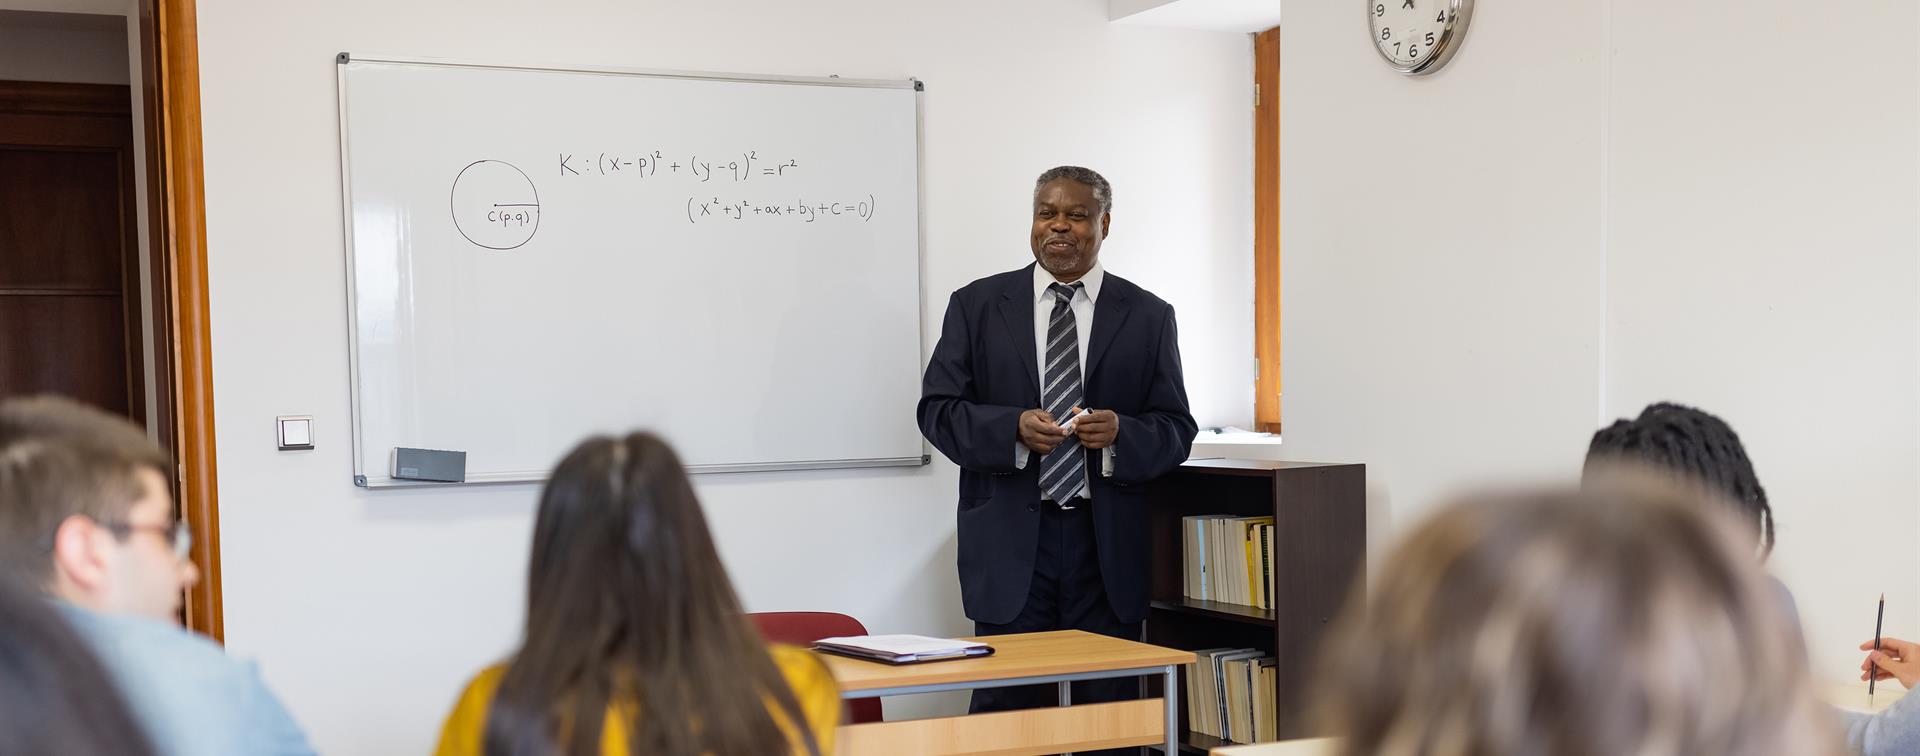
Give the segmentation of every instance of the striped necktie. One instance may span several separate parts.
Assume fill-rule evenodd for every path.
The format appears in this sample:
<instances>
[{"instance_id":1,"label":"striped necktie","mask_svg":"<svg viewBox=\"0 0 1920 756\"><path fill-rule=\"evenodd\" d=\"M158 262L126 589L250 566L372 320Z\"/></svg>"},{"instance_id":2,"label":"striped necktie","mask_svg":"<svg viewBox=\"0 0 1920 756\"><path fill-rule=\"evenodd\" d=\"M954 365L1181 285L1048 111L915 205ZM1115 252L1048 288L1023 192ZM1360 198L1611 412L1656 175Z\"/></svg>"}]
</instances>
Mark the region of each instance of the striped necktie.
<instances>
[{"instance_id":1,"label":"striped necktie","mask_svg":"<svg viewBox=\"0 0 1920 756\"><path fill-rule=\"evenodd\" d=\"M1054 299L1047 335L1046 362L1042 372L1042 405L1056 421L1066 418L1072 409L1082 404L1082 378L1076 321L1071 306L1072 296L1085 285L1077 282L1070 287L1057 283L1051 284L1048 288ZM1077 436L1069 436L1043 458L1040 475L1040 488L1045 498L1067 507L1072 497L1081 491L1085 482L1085 456Z\"/></svg>"}]
</instances>

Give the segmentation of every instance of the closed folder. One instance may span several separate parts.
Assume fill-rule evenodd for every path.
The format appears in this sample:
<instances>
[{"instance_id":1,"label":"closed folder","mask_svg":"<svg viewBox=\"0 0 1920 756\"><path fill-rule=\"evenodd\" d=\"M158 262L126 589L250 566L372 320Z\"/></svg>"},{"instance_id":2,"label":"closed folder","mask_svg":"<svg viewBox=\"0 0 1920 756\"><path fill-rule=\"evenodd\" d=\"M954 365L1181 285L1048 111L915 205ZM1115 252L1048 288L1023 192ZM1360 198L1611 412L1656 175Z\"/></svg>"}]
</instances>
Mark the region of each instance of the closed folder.
<instances>
[{"instance_id":1,"label":"closed folder","mask_svg":"<svg viewBox=\"0 0 1920 756\"><path fill-rule=\"evenodd\" d=\"M826 638L816 641L813 647L817 651L892 664L904 664L978 657L993 654L993 648L985 643L911 635L870 635Z\"/></svg>"}]
</instances>

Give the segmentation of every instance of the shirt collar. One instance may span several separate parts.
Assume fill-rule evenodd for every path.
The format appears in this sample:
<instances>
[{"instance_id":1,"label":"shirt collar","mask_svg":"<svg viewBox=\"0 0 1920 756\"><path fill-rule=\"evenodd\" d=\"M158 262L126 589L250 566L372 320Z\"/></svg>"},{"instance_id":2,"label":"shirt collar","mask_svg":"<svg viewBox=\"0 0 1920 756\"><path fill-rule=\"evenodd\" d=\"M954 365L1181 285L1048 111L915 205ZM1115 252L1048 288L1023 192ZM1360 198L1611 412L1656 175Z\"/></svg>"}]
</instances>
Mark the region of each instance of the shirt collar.
<instances>
[{"instance_id":1,"label":"shirt collar","mask_svg":"<svg viewBox=\"0 0 1920 756\"><path fill-rule=\"evenodd\" d=\"M1036 262L1033 267L1034 302L1044 304L1050 303L1051 295L1048 290L1051 285L1059 281ZM1084 291L1089 301L1097 303L1099 293L1104 277L1103 265L1097 261L1092 268L1079 279L1078 283L1084 283Z\"/></svg>"}]
</instances>

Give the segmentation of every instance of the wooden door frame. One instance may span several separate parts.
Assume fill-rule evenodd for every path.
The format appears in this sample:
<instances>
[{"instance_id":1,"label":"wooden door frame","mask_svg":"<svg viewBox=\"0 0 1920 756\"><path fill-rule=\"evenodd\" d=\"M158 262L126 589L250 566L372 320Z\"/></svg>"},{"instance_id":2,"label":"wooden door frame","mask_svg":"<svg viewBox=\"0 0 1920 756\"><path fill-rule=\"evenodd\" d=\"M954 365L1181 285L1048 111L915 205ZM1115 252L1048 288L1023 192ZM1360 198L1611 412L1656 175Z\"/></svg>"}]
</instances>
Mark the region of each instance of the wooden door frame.
<instances>
[{"instance_id":1,"label":"wooden door frame","mask_svg":"<svg viewBox=\"0 0 1920 756\"><path fill-rule=\"evenodd\" d=\"M1257 429L1278 434L1282 426L1281 333L1280 146L1279 26L1254 36L1256 97L1254 153L1254 198L1256 357L1259 366L1256 387L1255 416Z\"/></svg>"},{"instance_id":2,"label":"wooden door frame","mask_svg":"<svg viewBox=\"0 0 1920 756\"><path fill-rule=\"evenodd\" d=\"M192 558L201 572L200 582L189 591L184 612L188 627L221 642L224 638L211 353L195 0L139 0L138 9L147 172L150 245L155 323L155 374L160 417L153 420L160 437L168 443L178 467L176 498L193 535Z\"/></svg>"}]
</instances>

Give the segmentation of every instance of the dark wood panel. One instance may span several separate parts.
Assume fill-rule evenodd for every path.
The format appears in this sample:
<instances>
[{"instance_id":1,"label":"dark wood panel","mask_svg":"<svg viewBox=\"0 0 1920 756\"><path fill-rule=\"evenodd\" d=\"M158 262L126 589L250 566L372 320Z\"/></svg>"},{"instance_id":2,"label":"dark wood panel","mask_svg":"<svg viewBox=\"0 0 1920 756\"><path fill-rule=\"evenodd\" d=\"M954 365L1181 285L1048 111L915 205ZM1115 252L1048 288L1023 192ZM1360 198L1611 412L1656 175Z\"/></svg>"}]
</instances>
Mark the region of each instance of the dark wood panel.
<instances>
[{"instance_id":1,"label":"dark wood panel","mask_svg":"<svg viewBox=\"0 0 1920 756\"><path fill-rule=\"evenodd\" d=\"M124 283L125 219L122 214L121 156L117 152L61 150L9 147L0 148L0 288L67 288L120 290Z\"/></svg>"},{"instance_id":2,"label":"dark wood panel","mask_svg":"<svg viewBox=\"0 0 1920 756\"><path fill-rule=\"evenodd\" d=\"M130 118L125 116L107 117L86 115L34 114L12 114L0 119L0 145L22 145L47 147L119 149L130 147Z\"/></svg>"},{"instance_id":3,"label":"dark wood panel","mask_svg":"<svg viewBox=\"0 0 1920 756\"><path fill-rule=\"evenodd\" d=\"M0 81L0 291L13 296L117 295L121 314L122 356L115 375L82 381L87 386L118 384L124 388L119 401L99 401L144 424L146 413L141 305L145 294L138 289L140 263L136 220L130 88L124 86ZM86 346L80 346L71 357L64 350L36 354L37 372L71 374L84 366L99 367ZM43 323L0 323L0 327L36 329L50 327Z\"/></svg>"},{"instance_id":4,"label":"dark wood panel","mask_svg":"<svg viewBox=\"0 0 1920 756\"><path fill-rule=\"evenodd\" d=\"M1314 469L1293 470L1274 478L1275 552L1281 555L1274 586L1274 600L1277 607L1276 669L1280 738L1308 737L1305 717L1311 703L1307 689L1317 664L1319 644L1330 624L1344 606L1356 582L1364 579L1365 539L1365 466L1344 465Z\"/></svg>"},{"instance_id":5,"label":"dark wood panel","mask_svg":"<svg viewBox=\"0 0 1920 756\"><path fill-rule=\"evenodd\" d=\"M35 82L0 80L0 111L13 113L54 114L72 115L77 114L127 117L131 115L131 93L129 87L118 85Z\"/></svg>"},{"instance_id":6,"label":"dark wood panel","mask_svg":"<svg viewBox=\"0 0 1920 756\"><path fill-rule=\"evenodd\" d=\"M0 385L0 397L44 393L63 394L120 414L127 414L129 397L125 360L123 304L119 296L36 296L0 298L0 349Z\"/></svg>"},{"instance_id":7,"label":"dark wood panel","mask_svg":"<svg viewBox=\"0 0 1920 756\"><path fill-rule=\"evenodd\" d=\"M1271 628L1275 627L1276 619L1274 610L1235 604L1183 597L1176 600L1155 599L1149 603L1154 610L1199 616Z\"/></svg>"}]
</instances>

